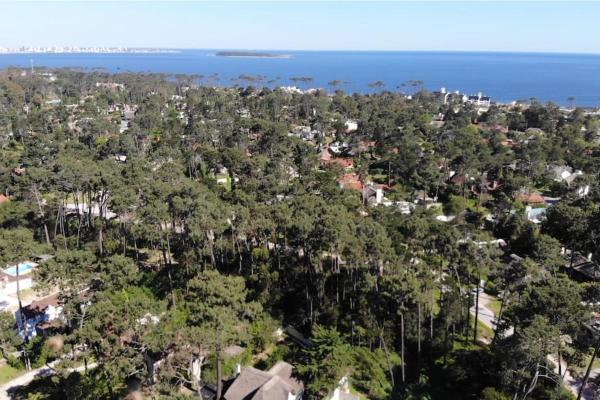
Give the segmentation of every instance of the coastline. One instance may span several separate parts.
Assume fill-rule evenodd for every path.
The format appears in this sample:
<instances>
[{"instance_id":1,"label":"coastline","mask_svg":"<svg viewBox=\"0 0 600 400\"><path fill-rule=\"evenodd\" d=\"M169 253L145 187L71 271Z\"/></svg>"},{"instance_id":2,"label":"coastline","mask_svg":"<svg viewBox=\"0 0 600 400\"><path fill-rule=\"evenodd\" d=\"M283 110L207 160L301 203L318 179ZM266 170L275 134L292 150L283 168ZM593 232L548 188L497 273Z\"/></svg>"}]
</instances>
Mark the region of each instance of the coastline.
<instances>
[{"instance_id":1,"label":"coastline","mask_svg":"<svg viewBox=\"0 0 600 400\"><path fill-rule=\"evenodd\" d=\"M330 82L342 81L347 83L334 85L348 93L374 93L384 90L413 93L418 82L430 92L445 87L450 92L459 91L468 95L483 93L497 103L509 103L534 97L543 103L551 101L562 106L568 106L572 97L576 106L596 108L600 105L600 84L593 71L600 69L600 56L553 56L532 54L513 57L509 55L483 55L471 53L378 53L372 58L369 53L335 52L272 52L260 50L189 50L140 48L132 49L104 48L114 53L82 53L83 47L78 52L60 53L0 53L0 67L43 68L55 68L70 67L86 69L101 69L113 73L142 71L171 74L199 74L207 77L218 73L220 86L225 86L242 75L264 77L265 87L299 85L292 77L309 77L311 81L301 83L303 90L308 86L332 89ZM368 85L378 79L386 85L377 89ZM217 57L219 51L225 53Z\"/></svg>"}]
</instances>

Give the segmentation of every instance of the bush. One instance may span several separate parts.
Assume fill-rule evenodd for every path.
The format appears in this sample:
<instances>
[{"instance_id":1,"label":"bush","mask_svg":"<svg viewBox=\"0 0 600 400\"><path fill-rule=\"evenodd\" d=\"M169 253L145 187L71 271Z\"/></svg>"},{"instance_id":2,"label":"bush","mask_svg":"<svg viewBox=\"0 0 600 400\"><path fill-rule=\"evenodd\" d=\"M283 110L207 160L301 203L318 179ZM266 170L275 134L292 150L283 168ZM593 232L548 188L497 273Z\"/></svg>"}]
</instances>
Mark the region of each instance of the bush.
<instances>
[{"instance_id":1,"label":"bush","mask_svg":"<svg viewBox=\"0 0 600 400\"><path fill-rule=\"evenodd\" d=\"M510 398L506 395L501 392L497 391L496 389L491 387L486 387L482 392L481 399L484 400L510 400Z\"/></svg>"},{"instance_id":2,"label":"bush","mask_svg":"<svg viewBox=\"0 0 600 400\"><path fill-rule=\"evenodd\" d=\"M19 357L16 357L12 355L10 355L7 360L7 364L11 367L17 369L24 369L24 364L23 360Z\"/></svg>"},{"instance_id":3,"label":"bush","mask_svg":"<svg viewBox=\"0 0 600 400\"><path fill-rule=\"evenodd\" d=\"M448 202L444 204L443 208L445 215L456 215L465 210L466 208L466 202L464 198L460 196L450 195Z\"/></svg>"}]
</instances>

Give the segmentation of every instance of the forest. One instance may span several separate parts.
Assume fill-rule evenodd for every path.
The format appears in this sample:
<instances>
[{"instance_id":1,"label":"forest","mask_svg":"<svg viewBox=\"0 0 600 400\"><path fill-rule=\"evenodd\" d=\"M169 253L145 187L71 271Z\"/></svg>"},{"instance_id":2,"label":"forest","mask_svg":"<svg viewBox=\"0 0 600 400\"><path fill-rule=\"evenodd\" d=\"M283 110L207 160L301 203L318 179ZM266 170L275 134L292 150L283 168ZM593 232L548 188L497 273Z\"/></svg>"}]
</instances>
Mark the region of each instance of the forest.
<instances>
[{"instance_id":1,"label":"forest","mask_svg":"<svg viewBox=\"0 0 600 400\"><path fill-rule=\"evenodd\" d=\"M600 326L600 250L600 115L595 110L541 103L535 99L511 105L493 104L486 108L409 83L410 95L374 84L372 94L345 93L335 80L325 89L263 87L265 78L244 76L228 85L217 86L218 77L93 71L8 68L0 72L0 262L3 268L16 265L16 278L4 269L0 291L10 304L0 315L0 385L27 371L50 365L51 372L11 391L13 399L236 399L233 393L239 371L265 371L283 361L293 367L293 378L303 389L288 392L297 399L335 399L336 389L355 399L469 399L502 400L595 398ZM30 288L22 288L21 263L35 259ZM17 282L16 291L8 294L10 282Z\"/></svg>"}]
</instances>

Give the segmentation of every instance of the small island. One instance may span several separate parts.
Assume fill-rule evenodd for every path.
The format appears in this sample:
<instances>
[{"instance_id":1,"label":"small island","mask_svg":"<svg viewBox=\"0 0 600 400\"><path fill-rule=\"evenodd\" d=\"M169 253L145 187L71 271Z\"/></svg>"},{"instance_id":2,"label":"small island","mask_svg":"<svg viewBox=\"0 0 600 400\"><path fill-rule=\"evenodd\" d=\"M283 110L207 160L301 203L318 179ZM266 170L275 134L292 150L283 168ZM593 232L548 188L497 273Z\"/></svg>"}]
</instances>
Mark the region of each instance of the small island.
<instances>
[{"instance_id":1,"label":"small island","mask_svg":"<svg viewBox=\"0 0 600 400\"><path fill-rule=\"evenodd\" d=\"M215 53L216 56L227 57L238 57L261 58L291 58L291 55L287 54L278 54L262 52L248 51L219 51Z\"/></svg>"}]
</instances>

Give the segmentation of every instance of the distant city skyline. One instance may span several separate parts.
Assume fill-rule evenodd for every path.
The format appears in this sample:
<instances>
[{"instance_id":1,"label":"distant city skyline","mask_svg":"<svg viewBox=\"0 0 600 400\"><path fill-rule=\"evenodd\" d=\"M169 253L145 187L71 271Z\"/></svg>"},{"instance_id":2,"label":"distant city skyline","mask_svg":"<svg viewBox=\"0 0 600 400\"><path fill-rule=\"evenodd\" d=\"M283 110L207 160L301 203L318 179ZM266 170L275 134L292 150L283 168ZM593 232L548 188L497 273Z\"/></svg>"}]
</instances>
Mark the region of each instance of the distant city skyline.
<instances>
[{"instance_id":1,"label":"distant city skyline","mask_svg":"<svg viewBox=\"0 0 600 400\"><path fill-rule=\"evenodd\" d=\"M489 1L453 2L269 2L84 2L15 2L2 2L0 17L0 48L67 46L190 49L329 50L394 51L477 51L512 52L600 53L600 28L597 23L600 18L600 2L493 2Z\"/></svg>"}]
</instances>

